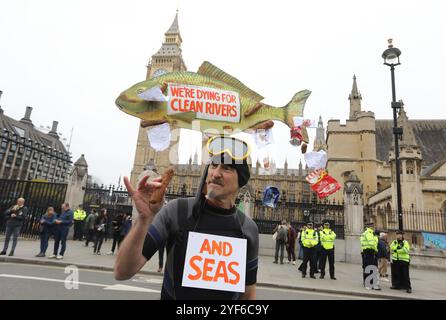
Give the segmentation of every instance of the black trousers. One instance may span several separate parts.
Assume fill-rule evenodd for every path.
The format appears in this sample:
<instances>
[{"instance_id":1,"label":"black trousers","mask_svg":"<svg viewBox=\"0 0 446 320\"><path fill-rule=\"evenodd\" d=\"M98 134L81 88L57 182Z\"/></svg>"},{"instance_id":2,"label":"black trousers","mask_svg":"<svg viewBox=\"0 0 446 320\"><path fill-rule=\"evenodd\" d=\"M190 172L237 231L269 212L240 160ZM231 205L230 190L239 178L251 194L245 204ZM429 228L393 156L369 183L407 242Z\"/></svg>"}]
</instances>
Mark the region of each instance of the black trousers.
<instances>
[{"instance_id":1,"label":"black trousers","mask_svg":"<svg viewBox=\"0 0 446 320\"><path fill-rule=\"evenodd\" d=\"M363 282L364 286L366 286L365 279L372 274L376 275L376 280L377 282L379 276L378 273L378 260L376 254L373 250L365 250L362 254L362 258L363 278ZM375 266L376 268L377 269L374 268L366 272L366 268L369 266Z\"/></svg>"},{"instance_id":2,"label":"black trousers","mask_svg":"<svg viewBox=\"0 0 446 320\"><path fill-rule=\"evenodd\" d=\"M299 268L303 275L306 275L308 262L310 262L310 276L313 276L316 272L316 262L314 258L313 259L314 255L315 248L309 248L303 247L303 261L300 267Z\"/></svg>"},{"instance_id":3,"label":"black trousers","mask_svg":"<svg viewBox=\"0 0 446 320\"><path fill-rule=\"evenodd\" d=\"M391 271L392 287L394 287L400 289L411 289L411 285L409 273L409 263L404 261L392 261L391 266Z\"/></svg>"},{"instance_id":4,"label":"black trousers","mask_svg":"<svg viewBox=\"0 0 446 320\"><path fill-rule=\"evenodd\" d=\"M329 265L329 269L330 277L332 277L333 279L335 272L335 266L334 268L335 261L334 252L334 248L329 250L323 249L322 248L321 255L322 255L321 262L321 275L325 276L325 269L327 258L328 256Z\"/></svg>"},{"instance_id":5,"label":"black trousers","mask_svg":"<svg viewBox=\"0 0 446 320\"><path fill-rule=\"evenodd\" d=\"M296 261L295 248L295 241L291 242L290 242L287 247L287 253L288 261Z\"/></svg>"},{"instance_id":6,"label":"black trousers","mask_svg":"<svg viewBox=\"0 0 446 320\"><path fill-rule=\"evenodd\" d=\"M120 245L121 241L122 243L123 237L120 233L114 233L113 236L113 242L111 250L111 252L115 252L116 245L117 245L119 250Z\"/></svg>"},{"instance_id":7,"label":"black trousers","mask_svg":"<svg viewBox=\"0 0 446 320\"><path fill-rule=\"evenodd\" d=\"M84 231L84 221L80 220L74 220L74 231L73 240L82 240Z\"/></svg>"},{"instance_id":8,"label":"black trousers","mask_svg":"<svg viewBox=\"0 0 446 320\"><path fill-rule=\"evenodd\" d=\"M95 253L100 252L103 241L105 236L105 232L100 232L96 231L95 234L94 252Z\"/></svg>"},{"instance_id":9,"label":"black trousers","mask_svg":"<svg viewBox=\"0 0 446 320\"><path fill-rule=\"evenodd\" d=\"M95 230L93 229L88 229L86 232L86 244L84 245L88 246L89 242L94 242L95 232Z\"/></svg>"}]
</instances>

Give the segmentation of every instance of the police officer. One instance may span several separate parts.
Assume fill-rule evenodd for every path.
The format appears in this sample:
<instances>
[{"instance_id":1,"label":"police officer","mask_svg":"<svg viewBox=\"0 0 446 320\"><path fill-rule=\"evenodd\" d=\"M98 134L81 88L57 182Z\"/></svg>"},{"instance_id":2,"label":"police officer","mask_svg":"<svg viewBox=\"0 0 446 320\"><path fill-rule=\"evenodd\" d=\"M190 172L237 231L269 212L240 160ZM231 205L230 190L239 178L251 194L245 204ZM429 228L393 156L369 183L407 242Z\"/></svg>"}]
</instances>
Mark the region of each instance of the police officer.
<instances>
[{"instance_id":1,"label":"police officer","mask_svg":"<svg viewBox=\"0 0 446 320\"><path fill-rule=\"evenodd\" d=\"M330 278L336 281L335 274L335 270L334 265L335 261L334 256L334 244L336 237L335 232L330 229L330 225L328 222L324 224L324 229L320 232L320 236L322 248L322 254L321 273L320 278L323 279L325 275L325 267L327 258L328 256Z\"/></svg>"},{"instance_id":2,"label":"police officer","mask_svg":"<svg viewBox=\"0 0 446 320\"><path fill-rule=\"evenodd\" d=\"M82 205L79 205L74 214L73 218L74 222L74 233L73 240L77 240L82 241L83 237L84 223L84 221L86 217L86 212L83 210Z\"/></svg>"},{"instance_id":3,"label":"police officer","mask_svg":"<svg viewBox=\"0 0 446 320\"><path fill-rule=\"evenodd\" d=\"M392 285L391 289L405 289L408 294L412 292L409 274L409 269L410 257L409 253L410 247L408 241L404 240L404 231L396 231L397 239L392 242L390 246L392 263L391 265Z\"/></svg>"},{"instance_id":4,"label":"police officer","mask_svg":"<svg viewBox=\"0 0 446 320\"><path fill-rule=\"evenodd\" d=\"M381 290L378 283L378 264L377 260L378 244L378 237L374 231L374 223L369 223L365 225L366 229L360 238L361 250L362 257L363 279L363 283L366 289ZM371 275L373 275L371 288L366 282L366 278ZM369 266L374 266L372 268Z\"/></svg>"},{"instance_id":5,"label":"police officer","mask_svg":"<svg viewBox=\"0 0 446 320\"><path fill-rule=\"evenodd\" d=\"M319 241L318 236L316 232L313 228L313 223L309 222L305 231L302 231L301 238L303 249L303 261L299 269L302 273L302 278L306 278L307 265L310 261L310 277L314 279L317 278L313 275L316 273L316 262L313 258L315 253L315 248Z\"/></svg>"}]
</instances>

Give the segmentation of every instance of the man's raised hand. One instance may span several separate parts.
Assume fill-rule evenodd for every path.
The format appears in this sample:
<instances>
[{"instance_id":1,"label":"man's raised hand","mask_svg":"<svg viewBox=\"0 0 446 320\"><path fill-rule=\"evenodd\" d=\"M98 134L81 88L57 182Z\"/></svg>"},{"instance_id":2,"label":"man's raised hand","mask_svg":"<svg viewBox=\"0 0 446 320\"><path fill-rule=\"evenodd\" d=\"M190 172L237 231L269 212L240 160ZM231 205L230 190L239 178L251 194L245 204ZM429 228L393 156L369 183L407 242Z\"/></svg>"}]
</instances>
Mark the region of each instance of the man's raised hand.
<instances>
[{"instance_id":1,"label":"man's raised hand","mask_svg":"<svg viewBox=\"0 0 446 320\"><path fill-rule=\"evenodd\" d=\"M143 219L152 219L161 208L164 202L152 203L156 191L161 189L162 184L161 183L162 178L157 178L152 181L147 181L150 176L146 176L141 179L136 190L131 185L128 177L124 177L124 183L130 195L134 202L136 208L139 214L139 217Z\"/></svg>"}]
</instances>

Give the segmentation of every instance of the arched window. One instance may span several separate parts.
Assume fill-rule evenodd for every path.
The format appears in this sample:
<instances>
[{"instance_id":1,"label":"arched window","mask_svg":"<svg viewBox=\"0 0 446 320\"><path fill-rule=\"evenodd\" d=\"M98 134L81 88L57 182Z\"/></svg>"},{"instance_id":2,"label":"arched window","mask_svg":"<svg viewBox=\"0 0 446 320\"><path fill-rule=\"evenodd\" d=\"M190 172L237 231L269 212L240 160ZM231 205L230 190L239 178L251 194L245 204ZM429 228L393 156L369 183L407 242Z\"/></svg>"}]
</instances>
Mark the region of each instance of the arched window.
<instances>
[{"instance_id":1,"label":"arched window","mask_svg":"<svg viewBox=\"0 0 446 320\"><path fill-rule=\"evenodd\" d=\"M353 192L353 199L354 205L358 205L360 200L360 196L358 190L355 188Z\"/></svg>"}]
</instances>

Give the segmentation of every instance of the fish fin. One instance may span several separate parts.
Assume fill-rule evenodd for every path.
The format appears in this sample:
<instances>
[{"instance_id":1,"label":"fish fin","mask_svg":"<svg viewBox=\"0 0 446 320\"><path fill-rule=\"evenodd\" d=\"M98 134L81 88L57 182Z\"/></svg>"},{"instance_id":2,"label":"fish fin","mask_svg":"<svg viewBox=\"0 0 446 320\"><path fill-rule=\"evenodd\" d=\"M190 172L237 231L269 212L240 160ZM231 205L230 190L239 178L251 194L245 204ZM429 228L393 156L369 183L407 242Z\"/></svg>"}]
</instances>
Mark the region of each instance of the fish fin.
<instances>
[{"instance_id":1,"label":"fish fin","mask_svg":"<svg viewBox=\"0 0 446 320\"><path fill-rule=\"evenodd\" d=\"M141 120L140 125L142 128L146 128L147 127L159 125L164 123L169 122L166 120Z\"/></svg>"},{"instance_id":2,"label":"fish fin","mask_svg":"<svg viewBox=\"0 0 446 320\"><path fill-rule=\"evenodd\" d=\"M173 114L167 115L171 118L172 118L190 123L194 120L196 119L196 112L190 111L188 112L181 112Z\"/></svg>"},{"instance_id":3,"label":"fish fin","mask_svg":"<svg viewBox=\"0 0 446 320\"><path fill-rule=\"evenodd\" d=\"M306 90L302 90L294 95L290 102L284 107L284 122L291 128L295 127L293 118L298 116L302 117L303 115L304 107L307 99L310 95L312 91ZM304 132L304 130L301 131Z\"/></svg>"},{"instance_id":4,"label":"fish fin","mask_svg":"<svg viewBox=\"0 0 446 320\"><path fill-rule=\"evenodd\" d=\"M257 103L252 107L247 110L244 114L245 117L248 117L254 114L255 113L264 106L264 104L260 102Z\"/></svg>"},{"instance_id":5,"label":"fish fin","mask_svg":"<svg viewBox=\"0 0 446 320\"><path fill-rule=\"evenodd\" d=\"M239 90L240 93L250 97L256 101L260 101L264 99L264 97L255 92L246 86L237 79L205 60L199 68L197 73L201 75L210 77L219 80L228 84Z\"/></svg>"},{"instance_id":6,"label":"fish fin","mask_svg":"<svg viewBox=\"0 0 446 320\"><path fill-rule=\"evenodd\" d=\"M248 129L250 131L248 132L253 132L257 130L266 130L271 128L274 126L274 122L271 120L267 120L262 122L261 122L252 127ZM247 131L246 129L245 131Z\"/></svg>"}]
</instances>

